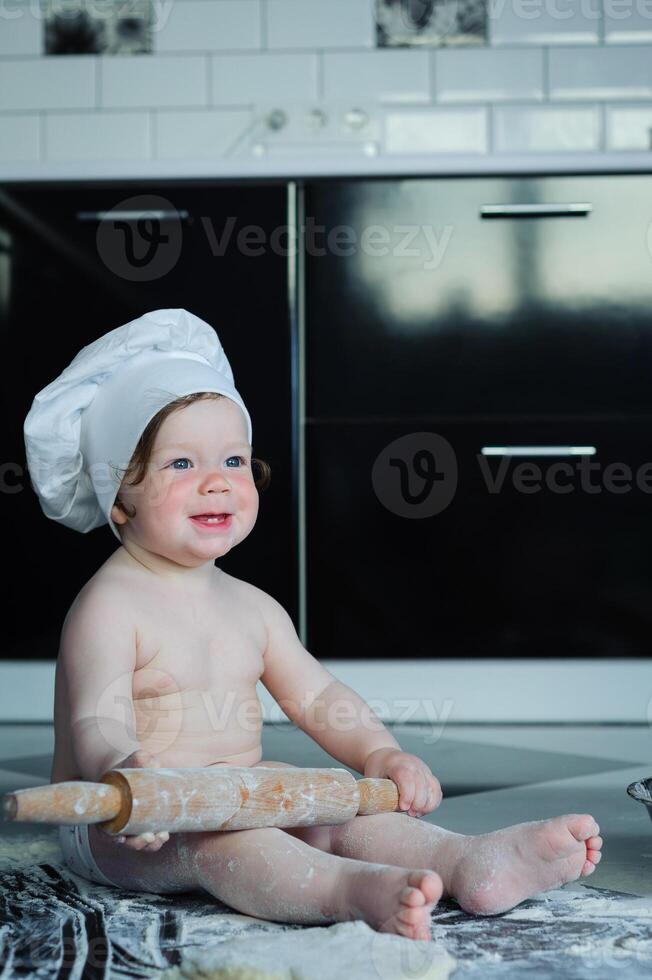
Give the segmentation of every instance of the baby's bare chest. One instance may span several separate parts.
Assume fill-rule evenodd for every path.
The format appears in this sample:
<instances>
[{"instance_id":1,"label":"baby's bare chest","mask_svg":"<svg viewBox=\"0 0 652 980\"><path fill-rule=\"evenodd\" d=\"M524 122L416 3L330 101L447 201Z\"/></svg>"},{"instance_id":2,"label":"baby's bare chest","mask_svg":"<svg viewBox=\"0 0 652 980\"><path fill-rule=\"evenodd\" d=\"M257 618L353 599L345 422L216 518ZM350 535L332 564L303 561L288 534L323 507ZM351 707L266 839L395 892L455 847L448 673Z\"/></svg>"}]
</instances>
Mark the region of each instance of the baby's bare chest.
<instances>
[{"instance_id":1,"label":"baby's bare chest","mask_svg":"<svg viewBox=\"0 0 652 980\"><path fill-rule=\"evenodd\" d=\"M136 619L137 659L132 681L132 694L137 732L140 741L152 751L165 754L168 764L175 764L170 756L196 751L201 746L208 757L237 755L258 745L262 718L255 687L264 670L263 658L266 636L262 621L248 609L235 602L160 603L159 599L139 602Z\"/></svg>"},{"instance_id":2,"label":"baby's bare chest","mask_svg":"<svg viewBox=\"0 0 652 980\"><path fill-rule=\"evenodd\" d=\"M158 693L169 693L172 689L207 686L228 680L237 683L239 678L245 683L257 680L262 672L265 635L255 623L248 623L233 615L218 615L213 611L206 611L199 617L183 612L161 609L152 615L140 612L137 618L137 657L133 683L133 697L146 696L152 687Z\"/></svg>"}]
</instances>

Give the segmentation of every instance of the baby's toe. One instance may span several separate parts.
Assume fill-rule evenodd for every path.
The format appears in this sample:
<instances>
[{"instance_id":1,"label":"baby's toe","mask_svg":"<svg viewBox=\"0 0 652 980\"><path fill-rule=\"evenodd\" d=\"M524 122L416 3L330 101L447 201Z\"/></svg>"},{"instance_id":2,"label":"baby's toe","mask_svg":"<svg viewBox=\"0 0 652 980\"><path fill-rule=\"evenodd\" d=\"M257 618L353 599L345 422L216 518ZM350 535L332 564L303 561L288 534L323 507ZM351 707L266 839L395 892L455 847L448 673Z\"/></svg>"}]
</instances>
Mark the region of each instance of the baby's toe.
<instances>
[{"instance_id":1,"label":"baby's toe","mask_svg":"<svg viewBox=\"0 0 652 980\"><path fill-rule=\"evenodd\" d=\"M578 841L586 841L590 838L599 834L599 827L593 817L589 814L573 814L567 817L567 826L574 838Z\"/></svg>"},{"instance_id":2,"label":"baby's toe","mask_svg":"<svg viewBox=\"0 0 652 980\"><path fill-rule=\"evenodd\" d=\"M442 895L443 889L443 882L440 876L435 872L428 872L422 880L420 887L428 904L434 904L438 902Z\"/></svg>"},{"instance_id":3,"label":"baby's toe","mask_svg":"<svg viewBox=\"0 0 652 980\"><path fill-rule=\"evenodd\" d=\"M406 886L400 891L399 899L402 905L413 907L422 907L425 903L425 898L422 892L416 887Z\"/></svg>"},{"instance_id":4,"label":"baby's toe","mask_svg":"<svg viewBox=\"0 0 652 980\"><path fill-rule=\"evenodd\" d=\"M431 929L429 924L430 916L422 907L402 908L397 917L402 925L401 932L413 939L431 939Z\"/></svg>"},{"instance_id":5,"label":"baby's toe","mask_svg":"<svg viewBox=\"0 0 652 980\"><path fill-rule=\"evenodd\" d=\"M409 904L415 905L432 904L438 901L441 896L443 889L443 883L439 875L435 872L428 869L411 871L408 880L408 886L404 891L408 891L411 885L417 892L421 899L411 901Z\"/></svg>"}]
</instances>

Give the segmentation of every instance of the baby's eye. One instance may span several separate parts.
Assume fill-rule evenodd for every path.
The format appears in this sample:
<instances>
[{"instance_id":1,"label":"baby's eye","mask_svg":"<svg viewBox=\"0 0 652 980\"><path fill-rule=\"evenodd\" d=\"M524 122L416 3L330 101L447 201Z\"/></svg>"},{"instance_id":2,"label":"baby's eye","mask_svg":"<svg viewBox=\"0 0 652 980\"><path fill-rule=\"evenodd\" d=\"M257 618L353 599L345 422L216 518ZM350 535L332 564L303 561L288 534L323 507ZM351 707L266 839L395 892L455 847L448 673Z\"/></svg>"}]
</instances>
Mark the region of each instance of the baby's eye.
<instances>
[{"instance_id":1,"label":"baby's eye","mask_svg":"<svg viewBox=\"0 0 652 980\"><path fill-rule=\"evenodd\" d=\"M175 460L170 464L169 464L171 467L176 468L176 463L185 462L190 463L190 460L187 458L180 458ZM182 468L180 469L184 469L186 468Z\"/></svg>"},{"instance_id":2,"label":"baby's eye","mask_svg":"<svg viewBox=\"0 0 652 980\"><path fill-rule=\"evenodd\" d=\"M241 466L247 466L247 461L244 457L240 456L233 456L226 460L227 466L231 461L235 461Z\"/></svg>"}]
</instances>

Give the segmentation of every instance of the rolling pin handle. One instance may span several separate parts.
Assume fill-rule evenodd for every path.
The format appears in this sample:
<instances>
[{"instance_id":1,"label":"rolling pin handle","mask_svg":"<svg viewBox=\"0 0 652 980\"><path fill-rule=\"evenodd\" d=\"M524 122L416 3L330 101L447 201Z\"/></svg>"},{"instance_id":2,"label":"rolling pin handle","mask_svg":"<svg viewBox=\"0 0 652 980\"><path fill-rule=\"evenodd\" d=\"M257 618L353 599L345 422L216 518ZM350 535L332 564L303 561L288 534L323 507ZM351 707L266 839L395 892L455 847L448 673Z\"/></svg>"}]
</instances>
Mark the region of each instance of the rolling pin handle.
<instances>
[{"instance_id":1,"label":"rolling pin handle","mask_svg":"<svg viewBox=\"0 0 652 980\"><path fill-rule=\"evenodd\" d=\"M391 779L366 777L356 781L359 792L360 800L358 810L358 815L368 815L385 812L396 812L399 808L399 794L397 785Z\"/></svg>"},{"instance_id":2,"label":"rolling pin handle","mask_svg":"<svg viewBox=\"0 0 652 980\"><path fill-rule=\"evenodd\" d=\"M17 802L14 793L6 793L2 799L2 816L5 821L10 821L15 819L17 812Z\"/></svg>"}]
</instances>

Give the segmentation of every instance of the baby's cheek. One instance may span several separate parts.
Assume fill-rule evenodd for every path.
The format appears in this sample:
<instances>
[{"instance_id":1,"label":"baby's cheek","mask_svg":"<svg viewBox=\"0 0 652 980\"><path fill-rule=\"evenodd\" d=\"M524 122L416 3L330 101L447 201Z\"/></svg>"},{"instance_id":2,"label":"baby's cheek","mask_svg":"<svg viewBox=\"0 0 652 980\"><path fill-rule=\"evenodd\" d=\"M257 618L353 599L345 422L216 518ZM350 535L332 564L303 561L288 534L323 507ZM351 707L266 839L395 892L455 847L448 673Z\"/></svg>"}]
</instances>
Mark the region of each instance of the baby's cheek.
<instances>
[{"instance_id":1,"label":"baby's cheek","mask_svg":"<svg viewBox=\"0 0 652 980\"><path fill-rule=\"evenodd\" d=\"M185 510L183 503L185 493L182 480L171 481L164 474L152 481L150 498L149 503L152 513L156 516L168 517L172 512L178 511L181 506Z\"/></svg>"},{"instance_id":2,"label":"baby's cheek","mask_svg":"<svg viewBox=\"0 0 652 980\"><path fill-rule=\"evenodd\" d=\"M254 486L249 486L248 495L248 500L251 508L254 513L257 513L259 506L259 494L257 488Z\"/></svg>"},{"instance_id":3,"label":"baby's cheek","mask_svg":"<svg viewBox=\"0 0 652 980\"><path fill-rule=\"evenodd\" d=\"M258 514L259 506L259 497L257 488L250 484L243 488L241 499L241 502L244 501L244 507L248 513L253 524Z\"/></svg>"}]
</instances>

